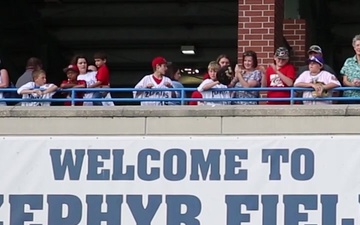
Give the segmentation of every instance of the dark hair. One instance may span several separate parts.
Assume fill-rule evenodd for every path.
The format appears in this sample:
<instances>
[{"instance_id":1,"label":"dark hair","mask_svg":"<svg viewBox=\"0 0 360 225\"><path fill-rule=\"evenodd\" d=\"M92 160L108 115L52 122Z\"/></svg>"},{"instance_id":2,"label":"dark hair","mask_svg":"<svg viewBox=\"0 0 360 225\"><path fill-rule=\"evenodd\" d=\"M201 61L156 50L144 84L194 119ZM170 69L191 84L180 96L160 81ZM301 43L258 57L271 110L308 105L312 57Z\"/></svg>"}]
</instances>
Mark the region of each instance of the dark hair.
<instances>
[{"instance_id":1,"label":"dark hair","mask_svg":"<svg viewBox=\"0 0 360 225\"><path fill-rule=\"evenodd\" d=\"M165 75L165 76L169 77L172 81L177 81L174 78L175 75L178 70L180 69L176 64L172 63L168 63L167 67L168 67L167 71Z\"/></svg>"},{"instance_id":2,"label":"dark hair","mask_svg":"<svg viewBox=\"0 0 360 225\"><path fill-rule=\"evenodd\" d=\"M78 59L82 58L85 59L86 62L88 62L88 61L85 55L79 54L78 54L74 56L73 57L70 62L71 65L76 65L78 61Z\"/></svg>"},{"instance_id":3,"label":"dark hair","mask_svg":"<svg viewBox=\"0 0 360 225\"><path fill-rule=\"evenodd\" d=\"M242 63L244 63L245 57L249 56L252 57L253 63L253 68L257 68L258 64L258 61L256 52L255 52L251 50L247 51L246 50L243 54L242 61Z\"/></svg>"},{"instance_id":4,"label":"dark hair","mask_svg":"<svg viewBox=\"0 0 360 225\"><path fill-rule=\"evenodd\" d=\"M219 63L222 58L225 58L229 60L230 63L230 59L229 56L225 54L222 54L218 56L216 60L217 63Z\"/></svg>"},{"instance_id":5,"label":"dark hair","mask_svg":"<svg viewBox=\"0 0 360 225\"><path fill-rule=\"evenodd\" d=\"M107 59L107 55L103 52L96 52L94 55L94 59L99 59L106 60Z\"/></svg>"},{"instance_id":6,"label":"dark hair","mask_svg":"<svg viewBox=\"0 0 360 225\"><path fill-rule=\"evenodd\" d=\"M42 62L39 58L33 57L32 57L28 59L26 65L26 69L42 69Z\"/></svg>"}]
</instances>

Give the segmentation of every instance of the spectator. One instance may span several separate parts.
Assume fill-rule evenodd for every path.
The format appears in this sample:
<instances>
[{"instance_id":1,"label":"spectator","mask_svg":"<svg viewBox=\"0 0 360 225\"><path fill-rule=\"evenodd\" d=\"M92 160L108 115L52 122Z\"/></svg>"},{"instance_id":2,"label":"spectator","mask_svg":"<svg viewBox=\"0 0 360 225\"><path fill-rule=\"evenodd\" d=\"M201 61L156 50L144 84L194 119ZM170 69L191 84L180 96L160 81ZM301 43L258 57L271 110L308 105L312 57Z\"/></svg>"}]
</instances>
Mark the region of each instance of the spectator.
<instances>
[{"instance_id":1,"label":"spectator","mask_svg":"<svg viewBox=\"0 0 360 225\"><path fill-rule=\"evenodd\" d=\"M309 47L308 54L308 59L309 59L314 56L319 56L323 58L323 53L321 47L317 45L313 45ZM309 65L305 65L301 67L300 67L297 72L297 77L304 72L309 70ZM322 70L323 70L335 75L336 77L336 75L335 71L329 66L330 65L324 64Z\"/></svg>"},{"instance_id":2,"label":"spectator","mask_svg":"<svg viewBox=\"0 0 360 225\"><path fill-rule=\"evenodd\" d=\"M9 75L7 70L2 67L2 64L0 60L0 88L5 88L9 87ZM0 99L2 99L7 95L11 96L9 92L4 92L6 93L0 92ZM0 101L0 106L7 106L6 101Z\"/></svg>"},{"instance_id":3,"label":"spectator","mask_svg":"<svg viewBox=\"0 0 360 225\"><path fill-rule=\"evenodd\" d=\"M17 87L15 88L19 88L25 84L33 81L33 77L32 74L34 70L38 70L42 69L43 66L41 60L35 57L30 57L32 58L29 58L26 64L26 70L18 79L15 86Z\"/></svg>"},{"instance_id":4,"label":"spectator","mask_svg":"<svg viewBox=\"0 0 360 225\"><path fill-rule=\"evenodd\" d=\"M354 56L347 59L346 60L340 72L343 76L343 85L349 87L360 87L360 34L354 37L352 41L352 45L355 52ZM347 90L343 92L343 97L348 97L359 98L359 99L356 99L343 102L341 103L350 104L360 104L360 91L356 90Z\"/></svg>"},{"instance_id":5,"label":"spectator","mask_svg":"<svg viewBox=\"0 0 360 225\"><path fill-rule=\"evenodd\" d=\"M87 87L89 88L109 88L110 86L110 75L109 70L106 63L107 61L107 56L103 53L99 52L94 54L94 58L95 64L97 68L96 78L96 82L94 83ZM103 92L97 91L99 92L94 92L92 97L98 99L107 97L105 96L110 92ZM93 104L95 106L101 106L103 102L98 101L94 101Z\"/></svg>"},{"instance_id":6,"label":"spectator","mask_svg":"<svg viewBox=\"0 0 360 225\"><path fill-rule=\"evenodd\" d=\"M97 67L94 65L89 65L88 67L88 71L97 71Z\"/></svg>"},{"instance_id":7,"label":"spectator","mask_svg":"<svg viewBox=\"0 0 360 225\"><path fill-rule=\"evenodd\" d=\"M34 80L27 83L20 87L17 91L18 94L22 95L23 100L24 99L50 99L55 93L58 88L56 85L46 83L46 73L45 71L40 69L41 70L34 70L32 74ZM50 106L52 102L38 102L34 101L36 102L23 102L22 101L21 106Z\"/></svg>"},{"instance_id":8,"label":"spectator","mask_svg":"<svg viewBox=\"0 0 360 225\"><path fill-rule=\"evenodd\" d=\"M283 47L279 47L276 51L274 57L274 64L269 65L266 70L265 75L262 80L262 86L265 87L277 88L280 90L273 90L267 92L267 98L290 98L290 91L282 91L281 88L294 86L293 84L295 77L295 68L289 61L289 53L287 49ZM274 104L278 105L283 104L290 104L290 101L268 101L267 104Z\"/></svg>"},{"instance_id":9,"label":"spectator","mask_svg":"<svg viewBox=\"0 0 360 225\"><path fill-rule=\"evenodd\" d=\"M303 98L312 98L331 97L332 93L331 89L341 86L340 82L337 79L334 74L328 72L323 69L324 65L324 61L322 57L318 55L315 55L308 59L308 64L309 70L304 71L296 80L294 86L297 87L309 87L314 88L314 91L305 91L303 94ZM332 101L303 101L304 104L309 105L328 104L332 104Z\"/></svg>"},{"instance_id":10,"label":"spectator","mask_svg":"<svg viewBox=\"0 0 360 225\"><path fill-rule=\"evenodd\" d=\"M243 54L242 61L242 68L240 65L236 65L235 70L235 77L229 86L231 87L235 86L235 88L249 88L260 87L261 85L262 72L256 69L258 65L257 54L253 51L247 51ZM259 91L236 91L233 93L233 97L238 99L232 103L238 105L254 105L258 104L258 101L244 101L240 98L259 98Z\"/></svg>"},{"instance_id":11,"label":"spectator","mask_svg":"<svg viewBox=\"0 0 360 225\"><path fill-rule=\"evenodd\" d=\"M68 79L63 81L60 86L62 89L75 88L86 88L86 81L77 79L80 72L77 66L75 65L70 65L66 68L64 68L64 72L66 73ZM83 98L84 93L82 92L76 92L75 97L76 98ZM71 98L71 92L65 92L66 98ZM83 105L83 102L77 101L76 103L75 101L75 106L78 106ZM68 102L64 102L64 105L67 106L71 106L71 102L69 100Z\"/></svg>"},{"instance_id":12,"label":"spectator","mask_svg":"<svg viewBox=\"0 0 360 225\"><path fill-rule=\"evenodd\" d=\"M88 71L88 63L87 58L83 55L75 55L71 61L71 64L77 66L79 70L79 74L77 78L79 80L84 80L86 83L86 87L89 87L96 82L96 71ZM83 99L91 99L93 96L93 92L87 92L83 94ZM90 101L84 101L83 105L86 106L91 106L94 104Z\"/></svg>"},{"instance_id":13,"label":"spectator","mask_svg":"<svg viewBox=\"0 0 360 225\"><path fill-rule=\"evenodd\" d=\"M230 59L227 55L223 54L222 54L218 56L216 60L216 61L220 66L221 67L227 66L230 65Z\"/></svg>"},{"instance_id":14,"label":"spectator","mask_svg":"<svg viewBox=\"0 0 360 225\"><path fill-rule=\"evenodd\" d=\"M208 66L208 73L210 77L210 78L203 80L203 81L199 86L197 90L202 94L203 99L224 98L230 98L230 96L229 91L217 91L213 89L220 88L227 88L227 86L220 83L217 79L217 73L220 69L220 65L215 61L211 61ZM226 105L229 103L226 101L204 101L205 106L206 105ZM224 72L227 67L223 67L224 69L220 72ZM209 90L212 89L211 91Z\"/></svg>"},{"instance_id":15,"label":"spectator","mask_svg":"<svg viewBox=\"0 0 360 225\"><path fill-rule=\"evenodd\" d=\"M178 66L172 63L168 65L168 67L166 76L170 78L172 82L173 87L176 88L184 88L183 84L179 82L179 80L181 77L180 70ZM172 93L172 97L179 98L181 97L181 91L176 91ZM179 105L182 103L179 101L169 101L168 104L171 105ZM183 94L186 95L186 93Z\"/></svg>"},{"instance_id":16,"label":"spectator","mask_svg":"<svg viewBox=\"0 0 360 225\"><path fill-rule=\"evenodd\" d=\"M161 57L157 57L152 60L153 73L145 76L136 84L135 89L142 89L146 88L150 91L133 91L133 97L136 98L162 99L170 98L171 94L171 91L157 91L156 88L160 89L169 88L173 88L172 82L169 77L164 76L167 71L167 62L165 58ZM142 101L140 105L166 105L168 101Z\"/></svg>"}]
</instances>

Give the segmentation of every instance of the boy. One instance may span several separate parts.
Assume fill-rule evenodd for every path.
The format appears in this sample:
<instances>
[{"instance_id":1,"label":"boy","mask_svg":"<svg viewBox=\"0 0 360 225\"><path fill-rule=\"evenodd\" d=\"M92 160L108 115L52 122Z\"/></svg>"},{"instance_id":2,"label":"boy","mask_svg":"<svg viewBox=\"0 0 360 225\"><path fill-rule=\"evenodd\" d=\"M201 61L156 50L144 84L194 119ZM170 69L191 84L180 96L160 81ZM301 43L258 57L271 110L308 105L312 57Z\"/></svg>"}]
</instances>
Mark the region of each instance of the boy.
<instances>
[{"instance_id":1,"label":"boy","mask_svg":"<svg viewBox=\"0 0 360 225\"><path fill-rule=\"evenodd\" d=\"M231 68L232 67L226 66L220 69L220 65L215 61L211 61L208 66L208 70L209 78L205 79L199 86L197 89L202 94L203 98L203 99L216 98L218 99L223 98L230 98L230 94L229 91L214 91L214 89L219 88L227 88L227 86L220 83L217 79L217 73L232 73ZM205 100L204 105L225 105L230 104L226 101L216 101L212 102L210 101L206 101ZM209 89L213 89L213 91L208 91Z\"/></svg>"},{"instance_id":2,"label":"boy","mask_svg":"<svg viewBox=\"0 0 360 225\"><path fill-rule=\"evenodd\" d=\"M171 79L165 76L167 69L167 62L165 58L161 57L157 57L152 60L153 74L147 75L143 77L135 87L139 89L148 88L150 91L133 91L133 97L136 98L169 98L173 95L171 91L157 91L152 89L161 88L161 89L168 88L173 88ZM140 105L164 105L168 103L161 101L142 101Z\"/></svg>"},{"instance_id":3,"label":"boy","mask_svg":"<svg viewBox=\"0 0 360 225\"><path fill-rule=\"evenodd\" d=\"M75 65L69 65L68 67L63 70L66 74L68 79L63 81L60 86L62 89L75 88L86 88L86 81L82 80L77 80L77 78L80 72L77 66ZM82 92L76 92L75 97L76 98L83 98L84 93ZM83 105L83 102L76 101L74 105L79 106ZM71 92L65 92L65 94L67 98L71 98ZM64 105L67 106L71 106L71 102L69 100L68 102L64 102Z\"/></svg>"},{"instance_id":4,"label":"boy","mask_svg":"<svg viewBox=\"0 0 360 225\"><path fill-rule=\"evenodd\" d=\"M46 81L46 72L43 70L37 70L32 72L33 81L27 83L21 86L17 91L18 94L21 94L23 99L50 99L55 93L58 88L56 85L52 84L47 84ZM51 102L22 102L21 105L24 106L50 106Z\"/></svg>"},{"instance_id":5,"label":"boy","mask_svg":"<svg viewBox=\"0 0 360 225\"><path fill-rule=\"evenodd\" d=\"M100 52L94 54L94 59L96 67L98 68L96 76L96 82L88 87L89 88L109 88L110 86L110 76L108 68L106 64L107 62L107 57L104 53ZM107 92L102 92L96 91L98 92L94 92L93 97L94 98L103 98L109 93ZM94 101L92 105L99 106L103 105L102 102L98 101Z\"/></svg>"},{"instance_id":6,"label":"boy","mask_svg":"<svg viewBox=\"0 0 360 225\"><path fill-rule=\"evenodd\" d=\"M296 80L294 86L297 87L307 87L314 88L314 91L304 91L303 98L312 98L331 97L332 93L330 90L341 85L337 78L332 74L324 70L323 69L324 65L324 61L322 57L315 55L308 59L309 69L308 71L304 71ZM313 104L331 104L331 101L304 101L303 103L307 105Z\"/></svg>"}]
</instances>

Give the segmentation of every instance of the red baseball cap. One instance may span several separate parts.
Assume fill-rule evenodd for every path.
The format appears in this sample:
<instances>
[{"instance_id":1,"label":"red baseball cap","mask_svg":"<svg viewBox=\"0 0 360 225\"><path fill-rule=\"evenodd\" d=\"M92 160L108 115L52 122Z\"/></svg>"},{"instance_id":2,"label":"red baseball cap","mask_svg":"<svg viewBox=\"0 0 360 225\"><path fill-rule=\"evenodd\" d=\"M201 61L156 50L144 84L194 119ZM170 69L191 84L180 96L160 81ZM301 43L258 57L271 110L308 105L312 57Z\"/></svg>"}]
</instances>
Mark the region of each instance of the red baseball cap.
<instances>
[{"instance_id":1,"label":"red baseball cap","mask_svg":"<svg viewBox=\"0 0 360 225\"><path fill-rule=\"evenodd\" d=\"M157 64L158 65L167 64L167 63L166 59L160 56L159 57L155 57L152 61L152 67L155 68Z\"/></svg>"},{"instance_id":2,"label":"red baseball cap","mask_svg":"<svg viewBox=\"0 0 360 225\"><path fill-rule=\"evenodd\" d=\"M71 70L77 73L81 73L80 72L78 68L77 65L70 65L62 70L66 73Z\"/></svg>"}]
</instances>

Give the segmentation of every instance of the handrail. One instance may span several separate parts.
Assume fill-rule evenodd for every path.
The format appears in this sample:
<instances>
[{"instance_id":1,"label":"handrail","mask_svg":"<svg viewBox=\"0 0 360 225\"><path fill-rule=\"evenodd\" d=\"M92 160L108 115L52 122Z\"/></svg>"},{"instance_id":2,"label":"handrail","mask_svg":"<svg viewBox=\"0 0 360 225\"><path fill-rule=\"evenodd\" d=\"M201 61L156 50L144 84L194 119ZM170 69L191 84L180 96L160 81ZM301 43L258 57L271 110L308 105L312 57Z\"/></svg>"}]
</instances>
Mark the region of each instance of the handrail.
<instances>
[{"instance_id":1,"label":"handrail","mask_svg":"<svg viewBox=\"0 0 360 225\"><path fill-rule=\"evenodd\" d=\"M267 98L262 97L256 98L200 98L190 98L186 97L186 93L196 91L197 88L138 88L79 88L59 89L55 92L71 92L71 98L58 98L42 99L30 98L26 99L18 98L0 98L0 102L71 102L73 106L77 102L137 102L150 101L173 102L181 102L182 105L190 101L200 101L204 102L208 101L212 102L225 101L256 101L260 102L265 101L289 101L291 105L298 101L339 101L360 100L360 97L333 97L311 98L296 97L294 93L305 91L313 91L313 88L287 87L275 88L277 87L255 87L251 88L223 88L211 89L208 91L230 91L228 92L237 91L256 91L260 92L267 91L290 91L290 98ZM100 98L75 98L77 92L87 93L92 92L100 92L131 92L137 91L142 92L155 91L180 92L181 96L178 98ZM355 90L360 92L360 87L338 87L331 90L334 91L338 91ZM0 92L16 92L18 88L0 88Z\"/></svg>"}]
</instances>

